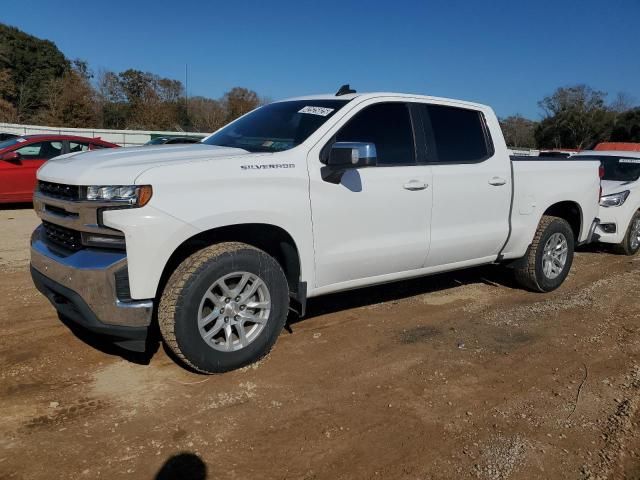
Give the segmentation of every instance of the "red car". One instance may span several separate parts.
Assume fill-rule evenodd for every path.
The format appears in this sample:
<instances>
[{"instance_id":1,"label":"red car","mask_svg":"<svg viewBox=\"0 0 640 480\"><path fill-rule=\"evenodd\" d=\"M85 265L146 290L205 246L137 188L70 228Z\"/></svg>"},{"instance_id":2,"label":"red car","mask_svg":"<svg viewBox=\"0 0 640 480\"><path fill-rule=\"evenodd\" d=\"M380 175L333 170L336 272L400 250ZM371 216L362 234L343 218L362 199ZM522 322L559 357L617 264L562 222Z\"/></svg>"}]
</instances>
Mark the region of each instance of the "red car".
<instances>
[{"instance_id":1,"label":"red car","mask_svg":"<svg viewBox=\"0 0 640 480\"><path fill-rule=\"evenodd\" d=\"M36 172L43 163L52 158L67 153L118 147L118 145L104 141L99 138L93 138L65 135L29 135L13 138L0 142L0 203L23 202L31 202L36 182Z\"/></svg>"}]
</instances>

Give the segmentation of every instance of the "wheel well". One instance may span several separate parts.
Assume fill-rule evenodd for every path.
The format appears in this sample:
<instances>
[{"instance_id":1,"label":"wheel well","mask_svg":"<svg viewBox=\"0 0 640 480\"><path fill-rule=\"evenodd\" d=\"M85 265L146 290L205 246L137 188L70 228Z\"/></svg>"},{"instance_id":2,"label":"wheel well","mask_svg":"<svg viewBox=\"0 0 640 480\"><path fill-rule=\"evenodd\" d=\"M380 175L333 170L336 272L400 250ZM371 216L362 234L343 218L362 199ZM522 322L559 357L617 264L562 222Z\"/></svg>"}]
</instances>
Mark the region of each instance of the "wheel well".
<instances>
[{"instance_id":1,"label":"wheel well","mask_svg":"<svg viewBox=\"0 0 640 480\"><path fill-rule=\"evenodd\" d=\"M582 212L579 204L571 201L562 201L551 206L545 211L544 215L556 216L557 217L562 218L568 222L574 234L576 244L579 240L582 223Z\"/></svg>"},{"instance_id":2,"label":"wheel well","mask_svg":"<svg viewBox=\"0 0 640 480\"><path fill-rule=\"evenodd\" d=\"M242 224L217 228L202 232L190 238L181 244L173 253L164 268L158 287L157 296L161 294L170 276L180 263L197 251L212 244L227 241L233 241L245 243L260 249L275 258L285 273L291 294L294 298L303 297L307 293L300 291L301 287L300 278L301 270L298 250L292 237L282 228L268 224Z\"/></svg>"}]
</instances>

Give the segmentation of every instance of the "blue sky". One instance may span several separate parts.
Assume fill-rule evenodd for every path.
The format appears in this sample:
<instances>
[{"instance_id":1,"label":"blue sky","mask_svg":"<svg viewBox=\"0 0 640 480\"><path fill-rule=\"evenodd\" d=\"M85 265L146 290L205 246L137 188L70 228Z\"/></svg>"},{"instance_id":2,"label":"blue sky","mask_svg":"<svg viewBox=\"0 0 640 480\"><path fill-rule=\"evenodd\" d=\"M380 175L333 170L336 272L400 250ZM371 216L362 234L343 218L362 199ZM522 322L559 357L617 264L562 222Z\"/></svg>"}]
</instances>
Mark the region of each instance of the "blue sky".
<instances>
[{"instance_id":1,"label":"blue sky","mask_svg":"<svg viewBox=\"0 0 640 480\"><path fill-rule=\"evenodd\" d=\"M22 0L17 8L2 9L1 21L55 42L68 57L86 59L94 71L105 69L117 71L134 68L184 80L185 64L189 64L189 94L217 97L233 86L246 86L271 99L322 92L333 92L345 82L360 91L398 91L459 98L491 104L500 116L518 113L536 119L541 114L536 102L559 86L583 83L610 93L625 92L640 104L640 0L472 0L318 1L190 1L138 0L101 2L40 0Z\"/></svg>"}]
</instances>

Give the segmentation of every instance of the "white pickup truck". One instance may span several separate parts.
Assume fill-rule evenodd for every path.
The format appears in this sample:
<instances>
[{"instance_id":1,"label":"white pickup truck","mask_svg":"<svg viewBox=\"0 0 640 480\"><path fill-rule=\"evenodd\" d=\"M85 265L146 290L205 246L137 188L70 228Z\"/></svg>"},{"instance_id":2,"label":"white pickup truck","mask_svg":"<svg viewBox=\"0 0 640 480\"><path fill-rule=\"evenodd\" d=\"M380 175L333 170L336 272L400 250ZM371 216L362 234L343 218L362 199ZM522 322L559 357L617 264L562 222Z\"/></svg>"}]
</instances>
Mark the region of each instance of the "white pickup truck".
<instances>
[{"instance_id":1,"label":"white pickup truck","mask_svg":"<svg viewBox=\"0 0 640 480\"><path fill-rule=\"evenodd\" d=\"M46 163L39 171L34 205L42 221L31 240L31 271L35 284L64 317L86 328L109 336L128 349L142 349L150 327L157 325L167 346L184 362L199 372L223 372L256 361L270 350L284 326L290 308L303 316L307 297L490 263L510 264L522 286L544 293L560 286L570 271L575 244L589 242L597 224L600 181L598 160L571 161L510 158L496 116L490 107L456 100L391 93L358 94L343 88L338 94L312 96L276 102L254 110L204 139L201 144L118 149L63 155Z\"/></svg>"}]
</instances>

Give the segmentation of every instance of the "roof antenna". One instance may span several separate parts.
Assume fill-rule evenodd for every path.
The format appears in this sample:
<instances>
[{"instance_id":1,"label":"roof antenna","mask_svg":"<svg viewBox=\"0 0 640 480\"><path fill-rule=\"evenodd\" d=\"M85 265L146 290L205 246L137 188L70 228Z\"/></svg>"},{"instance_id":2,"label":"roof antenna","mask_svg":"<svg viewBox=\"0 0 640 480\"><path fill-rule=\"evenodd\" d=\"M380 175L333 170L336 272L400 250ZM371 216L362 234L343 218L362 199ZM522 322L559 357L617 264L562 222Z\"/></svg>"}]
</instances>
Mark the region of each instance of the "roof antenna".
<instances>
[{"instance_id":1,"label":"roof antenna","mask_svg":"<svg viewBox=\"0 0 640 480\"><path fill-rule=\"evenodd\" d=\"M344 84L346 85L342 85L336 93L335 96L341 96L343 95L356 93L356 90L352 89L351 89L349 84Z\"/></svg>"}]
</instances>

